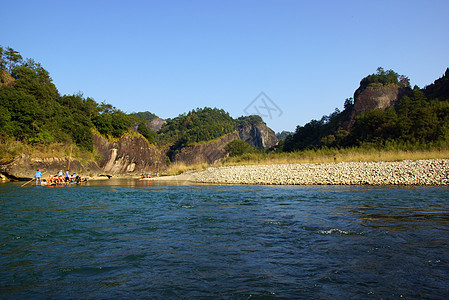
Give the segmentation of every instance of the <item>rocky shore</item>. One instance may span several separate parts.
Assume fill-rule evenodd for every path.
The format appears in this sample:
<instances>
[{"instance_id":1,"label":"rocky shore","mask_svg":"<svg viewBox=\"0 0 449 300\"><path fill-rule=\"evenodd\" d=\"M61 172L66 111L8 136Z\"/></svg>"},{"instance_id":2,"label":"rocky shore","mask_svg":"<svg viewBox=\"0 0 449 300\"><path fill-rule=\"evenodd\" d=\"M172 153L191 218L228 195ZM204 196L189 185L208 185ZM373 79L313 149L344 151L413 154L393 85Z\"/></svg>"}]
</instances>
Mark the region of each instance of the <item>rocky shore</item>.
<instances>
[{"instance_id":1,"label":"rocky shore","mask_svg":"<svg viewBox=\"0 0 449 300\"><path fill-rule=\"evenodd\" d=\"M385 162L353 162L310 164L253 165L222 167L211 167L206 170L189 174L189 180L200 183L231 184L295 185L449 185L449 159Z\"/></svg>"}]
</instances>

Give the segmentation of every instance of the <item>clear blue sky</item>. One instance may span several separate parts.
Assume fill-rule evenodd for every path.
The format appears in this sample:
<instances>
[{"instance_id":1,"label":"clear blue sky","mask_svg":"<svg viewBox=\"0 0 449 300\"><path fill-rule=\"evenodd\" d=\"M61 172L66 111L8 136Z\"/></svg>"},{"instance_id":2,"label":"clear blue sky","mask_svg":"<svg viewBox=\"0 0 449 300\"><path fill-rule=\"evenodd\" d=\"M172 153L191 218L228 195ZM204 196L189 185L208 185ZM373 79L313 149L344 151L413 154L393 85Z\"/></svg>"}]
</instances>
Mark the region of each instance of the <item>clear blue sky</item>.
<instances>
[{"instance_id":1,"label":"clear blue sky","mask_svg":"<svg viewBox=\"0 0 449 300\"><path fill-rule=\"evenodd\" d=\"M195 108L205 106L223 108L235 118L245 114L245 109L252 103L257 106L264 100L273 108L269 99L254 99L263 91L277 107L271 116L263 119L277 132L284 130L293 131L296 127L333 112L336 107L342 109L345 98L352 97L362 78L375 72L379 66L409 77L412 85L425 86L442 76L449 63L449 0L416 1L412 0L366 1L307 1L275 0L241 1L233 0L137 1L93 0L83 1L49 0L15 1L0 0L0 45L18 50L23 57L36 59L48 70L61 94L73 94L79 92L100 102L105 101L126 112L150 111L163 118L171 118Z\"/></svg>"}]
</instances>

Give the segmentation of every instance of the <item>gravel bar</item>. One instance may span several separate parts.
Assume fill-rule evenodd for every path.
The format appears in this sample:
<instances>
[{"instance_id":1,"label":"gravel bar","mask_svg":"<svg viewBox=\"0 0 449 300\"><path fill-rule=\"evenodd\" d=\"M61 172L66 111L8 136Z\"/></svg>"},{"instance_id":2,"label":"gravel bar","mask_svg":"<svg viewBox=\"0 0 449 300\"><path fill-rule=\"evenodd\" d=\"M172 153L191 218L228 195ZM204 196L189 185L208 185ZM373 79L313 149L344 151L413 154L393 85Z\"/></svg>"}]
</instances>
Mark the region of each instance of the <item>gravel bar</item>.
<instances>
[{"instance_id":1,"label":"gravel bar","mask_svg":"<svg viewBox=\"0 0 449 300\"><path fill-rule=\"evenodd\" d=\"M190 180L199 183L232 184L288 185L449 185L449 159L431 159L431 160L379 162L343 162L339 163L303 164L246 165L223 167L211 167L203 171L190 174Z\"/></svg>"}]
</instances>

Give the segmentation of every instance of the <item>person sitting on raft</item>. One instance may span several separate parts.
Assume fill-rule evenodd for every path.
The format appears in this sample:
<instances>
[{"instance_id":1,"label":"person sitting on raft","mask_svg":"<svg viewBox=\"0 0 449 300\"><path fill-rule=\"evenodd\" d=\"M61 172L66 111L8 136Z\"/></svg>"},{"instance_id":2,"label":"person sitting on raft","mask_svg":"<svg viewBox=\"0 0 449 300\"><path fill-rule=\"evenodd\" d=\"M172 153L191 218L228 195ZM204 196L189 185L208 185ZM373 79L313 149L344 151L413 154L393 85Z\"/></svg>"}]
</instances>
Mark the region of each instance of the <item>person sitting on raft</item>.
<instances>
[{"instance_id":1,"label":"person sitting on raft","mask_svg":"<svg viewBox=\"0 0 449 300\"><path fill-rule=\"evenodd\" d=\"M147 174L146 176L145 171L143 171L142 174L142 178L151 178L151 175Z\"/></svg>"},{"instance_id":2,"label":"person sitting on raft","mask_svg":"<svg viewBox=\"0 0 449 300\"><path fill-rule=\"evenodd\" d=\"M63 181L62 176L59 176L59 172L58 175L54 177L54 181L57 183L62 183Z\"/></svg>"}]
</instances>

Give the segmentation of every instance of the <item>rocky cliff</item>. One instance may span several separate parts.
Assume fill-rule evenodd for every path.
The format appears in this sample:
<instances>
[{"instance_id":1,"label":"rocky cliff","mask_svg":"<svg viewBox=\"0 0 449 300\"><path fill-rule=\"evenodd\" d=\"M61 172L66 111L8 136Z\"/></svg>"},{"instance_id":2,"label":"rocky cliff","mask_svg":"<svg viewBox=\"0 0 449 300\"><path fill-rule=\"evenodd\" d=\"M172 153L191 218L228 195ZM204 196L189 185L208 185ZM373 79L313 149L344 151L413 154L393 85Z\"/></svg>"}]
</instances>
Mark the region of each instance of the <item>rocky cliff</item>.
<instances>
[{"instance_id":1,"label":"rocky cliff","mask_svg":"<svg viewBox=\"0 0 449 300\"><path fill-rule=\"evenodd\" d=\"M396 105L400 99L405 93L405 89L400 87L395 84L384 85L380 84L371 84L364 88L360 87L355 91L354 96L354 102L353 106L349 115L349 119L344 122L342 128L348 131L354 123L356 117L362 113L370 111L376 109L381 109L383 110L390 106Z\"/></svg>"},{"instance_id":2,"label":"rocky cliff","mask_svg":"<svg viewBox=\"0 0 449 300\"><path fill-rule=\"evenodd\" d=\"M149 144L144 137L136 133L129 133L116 140L109 140L98 134L93 135L93 143L99 158L97 161L84 161L73 159L69 157L60 157L40 158L32 153L24 153L14 159L14 161L0 167L0 173L4 174L11 179L29 179L38 168L47 175L57 174L59 170L65 170L69 168L71 173L81 174L88 177L103 175L109 176L130 174L135 175L145 172L149 173L162 172L167 168L166 159L169 152L169 146L160 146ZM189 145L178 150L172 156L172 162L181 162L188 165L199 163L204 163L214 164L227 156L225 145L234 140L241 139L256 147L267 148L277 145L278 141L273 131L267 127L260 117L251 117L239 118L238 130L213 141Z\"/></svg>"},{"instance_id":3,"label":"rocky cliff","mask_svg":"<svg viewBox=\"0 0 449 300\"><path fill-rule=\"evenodd\" d=\"M75 173L90 177L105 175L109 176L131 174L139 174L143 171L153 173L162 171L166 169L165 158L165 151L153 145L149 145L146 139L137 134L133 136L128 134L115 141L110 141L98 134L94 134L94 145L99 157L99 161L87 160L79 160L68 157L57 157L41 158L35 153L23 153L15 158L13 161L0 167L0 172L10 179L30 179L38 168L44 173L44 177L57 174L61 170L65 171L70 168L70 173Z\"/></svg>"},{"instance_id":4,"label":"rocky cliff","mask_svg":"<svg viewBox=\"0 0 449 300\"><path fill-rule=\"evenodd\" d=\"M167 123L166 120L163 119L158 117L150 121L148 125L151 129L157 132L158 131L162 128L163 125Z\"/></svg>"},{"instance_id":5,"label":"rocky cliff","mask_svg":"<svg viewBox=\"0 0 449 300\"><path fill-rule=\"evenodd\" d=\"M158 147L149 144L146 139L139 135L132 136L128 135L125 135L117 141L109 141L103 137L98 135L94 135L94 144L101 158L97 165L107 174L132 174L141 173L142 171L151 172L158 172L166 168L165 159L165 151Z\"/></svg>"},{"instance_id":6,"label":"rocky cliff","mask_svg":"<svg viewBox=\"0 0 449 300\"><path fill-rule=\"evenodd\" d=\"M234 140L240 139L238 131L232 133L211 142L203 143L196 144L187 146L183 148L178 152L174 154L174 162L181 162L190 165L198 163L203 163L205 162L211 164L217 163L218 161L227 156L227 152L224 149L226 145L230 142Z\"/></svg>"},{"instance_id":7,"label":"rocky cliff","mask_svg":"<svg viewBox=\"0 0 449 300\"><path fill-rule=\"evenodd\" d=\"M247 117L242 117L237 120L238 124L238 132L240 139L246 142L255 147L266 149L270 148L278 144L278 140L273 130L268 127L261 117L257 116L251 116Z\"/></svg>"},{"instance_id":8,"label":"rocky cliff","mask_svg":"<svg viewBox=\"0 0 449 300\"><path fill-rule=\"evenodd\" d=\"M163 171L166 167L165 158L168 154L168 147L165 148L148 144L146 140L139 136L132 137L126 136L115 142L109 142L104 138L100 136L95 136L94 144L102 158L98 164L107 174L120 174L139 173L143 171L150 172ZM213 141L189 145L178 150L170 156L174 163L183 163L187 165L202 163L214 164L228 155L224 149L230 141L239 139L243 140L256 147L267 149L278 144L278 141L275 134L263 121L259 116L251 116L249 117L243 117L238 120L238 129L232 133Z\"/></svg>"},{"instance_id":9,"label":"rocky cliff","mask_svg":"<svg viewBox=\"0 0 449 300\"><path fill-rule=\"evenodd\" d=\"M11 163L0 167L0 172L5 175L6 178L10 179L23 180L32 178L33 175L37 169L40 169L44 176L55 175L61 170L63 171L70 169L71 174L75 173L91 177L100 175L104 173L102 169L93 161L84 162L66 157L58 157L40 158L28 153L22 153L21 155L16 157Z\"/></svg>"}]
</instances>

